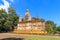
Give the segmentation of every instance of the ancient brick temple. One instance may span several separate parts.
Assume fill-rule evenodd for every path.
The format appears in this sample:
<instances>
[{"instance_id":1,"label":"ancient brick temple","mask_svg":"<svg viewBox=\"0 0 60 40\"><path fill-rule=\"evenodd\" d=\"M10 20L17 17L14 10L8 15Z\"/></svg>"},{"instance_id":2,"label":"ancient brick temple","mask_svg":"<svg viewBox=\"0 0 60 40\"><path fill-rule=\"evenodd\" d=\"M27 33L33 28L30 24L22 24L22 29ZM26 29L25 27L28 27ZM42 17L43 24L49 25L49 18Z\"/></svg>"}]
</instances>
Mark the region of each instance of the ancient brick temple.
<instances>
[{"instance_id":1,"label":"ancient brick temple","mask_svg":"<svg viewBox=\"0 0 60 40\"><path fill-rule=\"evenodd\" d=\"M21 16L19 18L19 22L17 26L17 30L42 30L40 31L45 30L45 21L38 18L38 16L34 17L36 18L31 18L31 17L30 13L28 9L26 9L26 11L25 18L23 20Z\"/></svg>"},{"instance_id":2,"label":"ancient brick temple","mask_svg":"<svg viewBox=\"0 0 60 40\"><path fill-rule=\"evenodd\" d=\"M17 30L37 30L44 31L45 29L45 21L41 19L38 18L38 16L34 17L35 18L31 17L29 10L30 9L26 9L26 13L24 18L23 20L21 15L19 18L19 22L17 26Z\"/></svg>"}]
</instances>

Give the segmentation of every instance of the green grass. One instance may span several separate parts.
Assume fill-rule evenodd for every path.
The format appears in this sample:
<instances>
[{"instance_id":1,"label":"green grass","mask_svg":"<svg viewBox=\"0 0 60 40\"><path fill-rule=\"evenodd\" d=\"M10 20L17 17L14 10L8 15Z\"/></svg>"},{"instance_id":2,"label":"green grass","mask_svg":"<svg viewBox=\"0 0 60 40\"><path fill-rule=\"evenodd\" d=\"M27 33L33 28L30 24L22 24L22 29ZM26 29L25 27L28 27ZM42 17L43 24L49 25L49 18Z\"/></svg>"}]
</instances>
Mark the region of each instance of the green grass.
<instances>
[{"instance_id":1,"label":"green grass","mask_svg":"<svg viewBox=\"0 0 60 40\"><path fill-rule=\"evenodd\" d=\"M48 37L42 37L32 36L34 37L30 37L23 39L26 40L60 40L60 38Z\"/></svg>"}]
</instances>

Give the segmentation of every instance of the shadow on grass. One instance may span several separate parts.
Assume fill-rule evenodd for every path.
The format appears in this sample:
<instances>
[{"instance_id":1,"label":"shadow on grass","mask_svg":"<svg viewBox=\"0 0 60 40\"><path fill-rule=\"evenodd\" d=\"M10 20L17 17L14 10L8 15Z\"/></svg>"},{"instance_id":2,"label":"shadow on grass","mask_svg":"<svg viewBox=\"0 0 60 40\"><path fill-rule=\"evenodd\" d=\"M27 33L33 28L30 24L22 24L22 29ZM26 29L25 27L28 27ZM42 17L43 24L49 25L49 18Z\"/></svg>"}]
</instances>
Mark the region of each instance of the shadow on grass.
<instances>
[{"instance_id":1,"label":"shadow on grass","mask_svg":"<svg viewBox=\"0 0 60 40\"><path fill-rule=\"evenodd\" d=\"M0 39L1 40L23 40L23 38L3 38L5 39Z\"/></svg>"}]
</instances>

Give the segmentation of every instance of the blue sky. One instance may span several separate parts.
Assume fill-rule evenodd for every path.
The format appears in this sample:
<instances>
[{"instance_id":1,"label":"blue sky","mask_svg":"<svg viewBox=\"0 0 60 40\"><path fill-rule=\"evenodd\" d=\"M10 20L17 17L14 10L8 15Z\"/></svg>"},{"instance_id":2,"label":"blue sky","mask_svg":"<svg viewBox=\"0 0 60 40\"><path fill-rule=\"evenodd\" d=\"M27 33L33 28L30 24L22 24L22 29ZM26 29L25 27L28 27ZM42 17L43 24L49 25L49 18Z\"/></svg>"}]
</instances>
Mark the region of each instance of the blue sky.
<instances>
[{"instance_id":1,"label":"blue sky","mask_svg":"<svg viewBox=\"0 0 60 40\"><path fill-rule=\"evenodd\" d=\"M30 15L33 17L37 16L35 15L37 14L39 18L42 18L46 20L50 20L54 21L57 25L60 25L60 0L13 0L11 3L11 0L5 0L8 1L10 4L11 7L12 5L15 9L17 13L17 15L20 15L21 14L23 18L24 18L26 10L27 7L30 11ZM3 4L2 0L0 0L0 4Z\"/></svg>"}]
</instances>

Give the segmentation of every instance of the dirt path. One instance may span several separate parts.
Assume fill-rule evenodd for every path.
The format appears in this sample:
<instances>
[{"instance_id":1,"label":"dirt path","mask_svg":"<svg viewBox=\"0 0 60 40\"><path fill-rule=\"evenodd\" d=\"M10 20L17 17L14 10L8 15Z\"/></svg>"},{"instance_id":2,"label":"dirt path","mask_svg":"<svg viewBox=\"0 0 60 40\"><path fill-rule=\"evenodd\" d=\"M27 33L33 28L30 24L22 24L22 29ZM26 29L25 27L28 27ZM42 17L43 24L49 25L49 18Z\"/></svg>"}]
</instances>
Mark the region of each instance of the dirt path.
<instances>
[{"instance_id":1,"label":"dirt path","mask_svg":"<svg viewBox=\"0 0 60 40\"><path fill-rule=\"evenodd\" d=\"M7 33L0 33L0 39L7 38L25 38L35 36L47 37L49 37L60 38L59 36L49 36L39 35L35 35L23 34L19 34Z\"/></svg>"}]
</instances>

